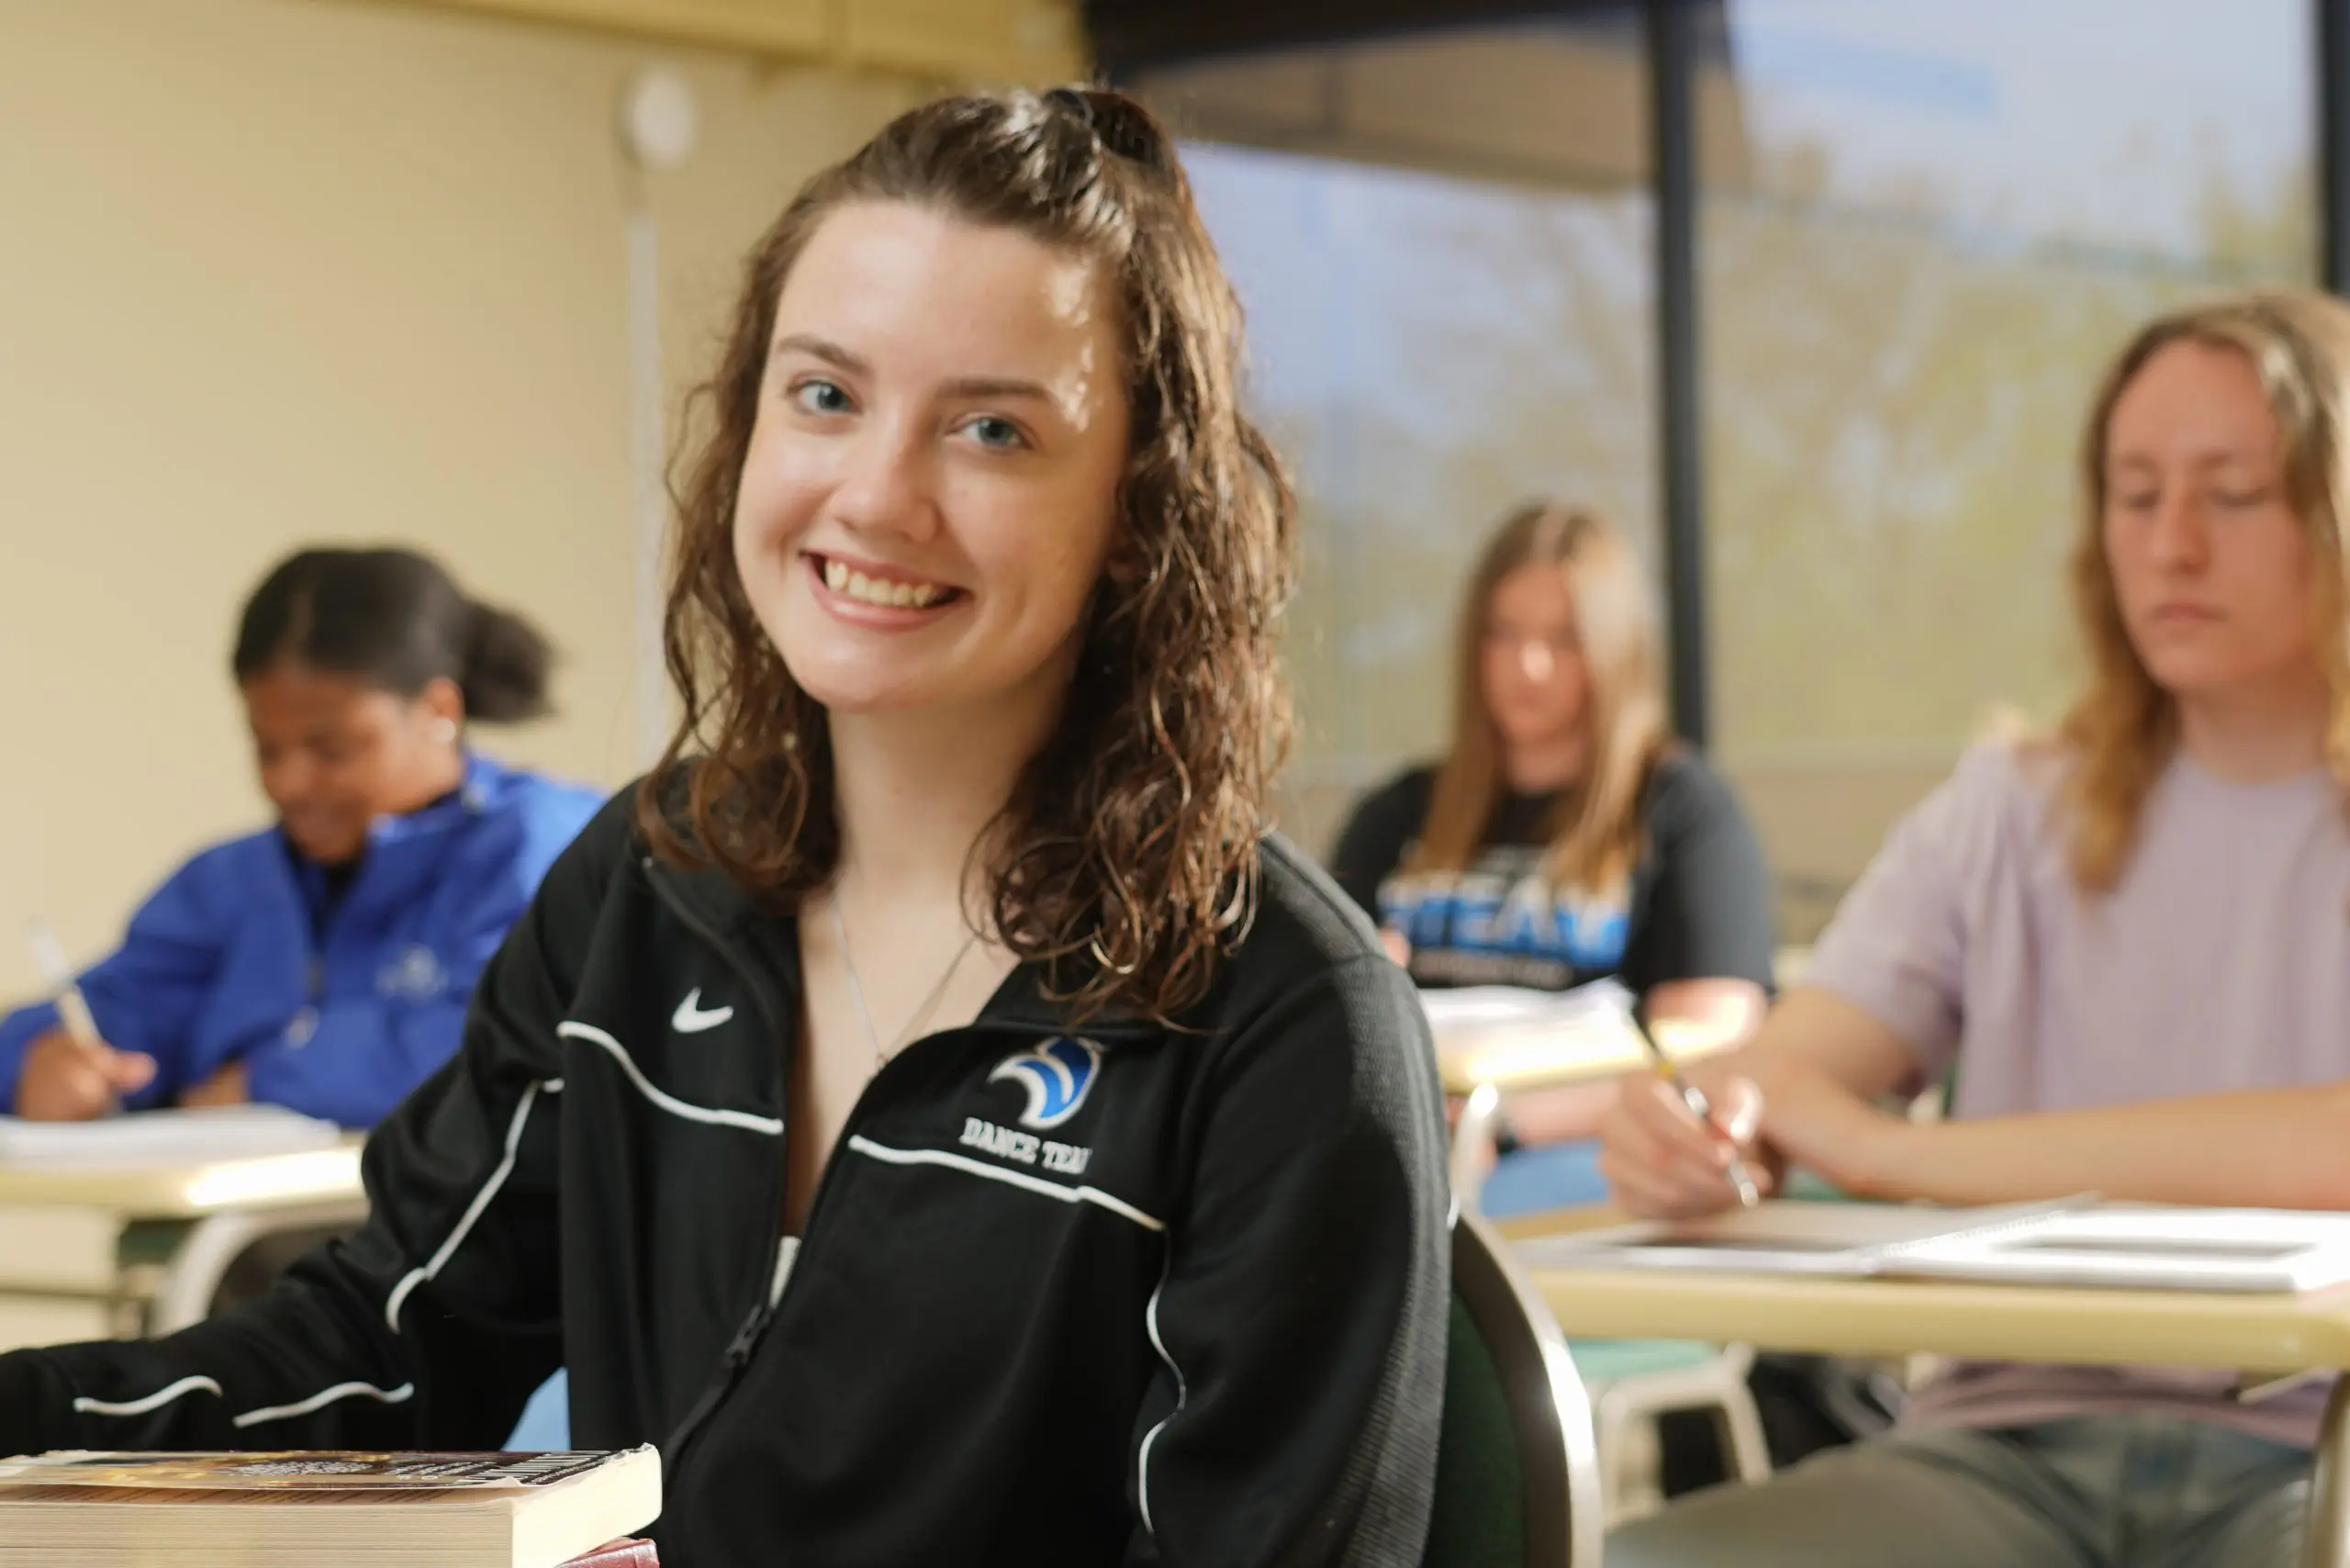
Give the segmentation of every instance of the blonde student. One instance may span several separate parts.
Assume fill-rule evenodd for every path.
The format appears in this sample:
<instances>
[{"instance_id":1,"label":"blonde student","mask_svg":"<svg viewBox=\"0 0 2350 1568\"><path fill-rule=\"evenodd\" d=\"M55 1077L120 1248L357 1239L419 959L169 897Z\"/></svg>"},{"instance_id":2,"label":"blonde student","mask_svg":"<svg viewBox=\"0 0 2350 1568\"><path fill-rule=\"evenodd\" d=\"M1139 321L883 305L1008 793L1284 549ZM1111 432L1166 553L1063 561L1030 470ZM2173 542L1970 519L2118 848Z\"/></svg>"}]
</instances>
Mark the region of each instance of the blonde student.
<instances>
[{"instance_id":1,"label":"blonde student","mask_svg":"<svg viewBox=\"0 0 2350 1568\"><path fill-rule=\"evenodd\" d=\"M1765 1163L1799 1162L1861 1197L1977 1203L2098 1191L2115 1199L2220 1205L2350 1208L2350 621L2342 521L2350 493L2350 309L2313 293L2277 292L2225 297L2153 320L2120 353L2094 400L2081 448L2085 504L2071 582L2091 668L2087 687L2053 736L1979 749L1894 832L1818 946L1805 981L1769 1018L1751 1048L1713 1073L1723 1126L1710 1135L1661 1095L1628 1094L1608 1126L1603 1165L1625 1204L1646 1215L1689 1215L1726 1205L1721 1160L1732 1139ZM2324 1383L2244 1404L2224 1376L2156 1367L2104 1369L1963 1363L1923 1388L1893 1434L1807 1463L1759 1488L1705 1495L1627 1529L1609 1543L1609 1568L1740 1565L2285 1568L2296 1556ZM1928 1126L1878 1110L1879 1096L1939 1079L1956 1067L1953 1116Z\"/></svg>"},{"instance_id":2,"label":"blonde student","mask_svg":"<svg viewBox=\"0 0 2350 1568\"><path fill-rule=\"evenodd\" d=\"M1358 805L1330 859L1335 878L1380 924L1392 949L1421 987L1497 983L1554 991L1607 978L1624 982L1653 1019L1698 1022L1736 1032L1761 1015L1774 949L1769 879L1759 846L1729 788L1667 727L1652 594L1637 554L1615 526L1589 510L1532 500L1500 520L1470 576L1459 618L1451 741L1438 763L1408 769ZM1480 1199L1490 1214L1593 1202L1602 1195L1592 1137L1616 1091L1603 1087L1516 1097L1509 1109L1522 1148L1503 1155Z\"/></svg>"},{"instance_id":3,"label":"blonde student","mask_svg":"<svg viewBox=\"0 0 2350 1568\"><path fill-rule=\"evenodd\" d=\"M1168 137L1143 107L1115 92L953 97L910 111L801 190L753 252L686 490L666 633L684 716L656 772L589 825L482 980L458 1059L397 1112L368 1146L369 1226L351 1243L311 1255L256 1306L155 1344L87 1346L0 1358L0 1447L484 1447L502 1438L533 1386L566 1363L575 1442L661 1446L666 1509L654 1532L667 1568L947 1562L1416 1565L1430 1508L1448 1318L1447 1192L1433 1053L1409 988L1340 892L1265 825L1287 714L1275 663L1294 510L1278 463L1239 404L1240 318Z\"/></svg>"}]
</instances>

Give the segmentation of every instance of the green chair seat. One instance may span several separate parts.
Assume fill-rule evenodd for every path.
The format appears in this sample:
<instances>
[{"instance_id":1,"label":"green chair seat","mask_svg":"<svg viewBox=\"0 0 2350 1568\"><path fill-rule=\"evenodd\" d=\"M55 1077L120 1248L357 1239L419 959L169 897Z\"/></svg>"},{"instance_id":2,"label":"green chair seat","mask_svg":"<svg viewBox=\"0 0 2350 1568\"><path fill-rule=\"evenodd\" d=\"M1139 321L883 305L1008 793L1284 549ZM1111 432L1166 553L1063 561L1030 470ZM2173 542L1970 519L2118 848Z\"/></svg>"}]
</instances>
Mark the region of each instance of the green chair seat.
<instances>
[{"instance_id":1,"label":"green chair seat","mask_svg":"<svg viewBox=\"0 0 2350 1568\"><path fill-rule=\"evenodd\" d=\"M1554 1319L1529 1280L1483 1219L1463 1211L1454 1224L1445 1391L1424 1568L1600 1568L1602 1509L1589 1405Z\"/></svg>"},{"instance_id":2,"label":"green chair seat","mask_svg":"<svg viewBox=\"0 0 2350 1568\"><path fill-rule=\"evenodd\" d=\"M1426 1562L1450 1568L1518 1568L1528 1562L1524 1532L1524 1483L1513 1415L1501 1372L1460 1296L1452 1297L1436 1483Z\"/></svg>"},{"instance_id":3,"label":"green chair seat","mask_svg":"<svg viewBox=\"0 0 2350 1568\"><path fill-rule=\"evenodd\" d=\"M1571 1340L1568 1347L1577 1371L1586 1383L1617 1382L1633 1376L1690 1370L1708 1363L1719 1353L1714 1346L1697 1342L1638 1340Z\"/></svg>"}]
</instances>

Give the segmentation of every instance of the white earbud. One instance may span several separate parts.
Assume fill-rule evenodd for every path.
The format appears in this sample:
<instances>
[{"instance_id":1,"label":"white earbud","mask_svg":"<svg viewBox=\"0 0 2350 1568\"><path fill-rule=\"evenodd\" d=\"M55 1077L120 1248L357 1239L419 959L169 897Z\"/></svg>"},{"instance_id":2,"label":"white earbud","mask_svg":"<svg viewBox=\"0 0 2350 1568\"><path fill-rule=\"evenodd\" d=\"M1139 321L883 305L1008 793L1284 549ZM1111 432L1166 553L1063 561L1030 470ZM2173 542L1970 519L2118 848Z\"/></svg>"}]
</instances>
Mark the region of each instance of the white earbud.
<instances>
[{"instance_id":1,"label":"white earbud","mask_svg":"<svg viewBox=\"0 0 2350 1568\"><path fill-rule=\"evenodd\" d=\"M431 732L432 738L442 744L453 744L459 736L459 726L454 720L444 715L435 720Z\"/></svg>"}]
</instances>

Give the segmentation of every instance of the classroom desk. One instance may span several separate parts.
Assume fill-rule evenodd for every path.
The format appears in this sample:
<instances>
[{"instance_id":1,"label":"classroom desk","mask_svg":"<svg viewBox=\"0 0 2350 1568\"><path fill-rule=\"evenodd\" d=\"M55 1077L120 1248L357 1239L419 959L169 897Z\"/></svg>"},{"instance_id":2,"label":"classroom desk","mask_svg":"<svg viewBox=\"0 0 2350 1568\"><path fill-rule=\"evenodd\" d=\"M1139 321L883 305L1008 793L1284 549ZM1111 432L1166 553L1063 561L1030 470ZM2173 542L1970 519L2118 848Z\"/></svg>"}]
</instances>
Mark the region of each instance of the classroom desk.
<instances>
[{"instance_id":1,"label":"classroom desk","mask_svg":"<svg viewBox=\"0 0 2350 1568\"><path fill-rule=\"evenodd\" d=\"M1457 1103L1449 1158L1453 1190L1458 1193L1475 1193L1488 1163L1501 1102L1509 1093L1591 1083L1651 1068L1650 1060L1636 1033L1628 1025L1582 1025L1563 1030L1520 1029L1464 1031L1458 1038L1439 1031L1436 1036L1439 1074L1445 1093ZM1661 1047L1677 1061L1688 1061L1727 1048L1737 1037L1719 1029L1667 1022L1653 1026Z\"/></svg>"},{"instance_id":2,"label":"classroom desk","mask_svg":"<svg viewBox=\"0 0 2350 1568\"><path fill-rule=\"evenodd\" d=\"M0 1348L140 1332L167 1333L202 1319L229 1264L255 1238L276 1231L358 1223L366 1214L359 1176L359 1142L355 1139L333 1148L175 1167L0 1167ZM154 1264L133 1264L124 1256L123 1240L135 1226L163 1238L163 1256ZM177 1222L174 1229L148 1222Z\"/></svg>"},{"instance_id":3,"label":"classroom desk","mask_svg":"<svg viewBox=\"0 0 2350 1568\"><path fill-rule=\"evenodd\" d=\"M2133 1292L1882 1280L1780 1277L1639 1270L1543 1269L1519 1255L1569 1338L1655 1338L1746 1343L1762 1350L1872 1358L1924 1352L1956 1357L2075 1363L2164 1364L2221 1369L2240 1373L2248 1388L2307 1369L2350 1369L2350 1287L2304 1294ZM2345 1568L2350 1562L2350 1378L2337 1381L2325 1415L2312 1499L2305 1568ZM1556 1235L1618 1218L1602 1209L1517 1217L1499 1227L1514 1241Z\"/></svg>"},{"instance_id":4,"label":"classroom desk","mask_svg":"<svg viewBox=\"0 0 2350 1568\"><path fill-rule=\"evenodd\" d=\"M1437 1042L1440 1075L1447 1093L1464 1098L1487 1084L1503 1093L1592 1082L1647 1068L1650 1062L1636 1034L1628 1027L1580 1026L1560 1031L1524 1029L1474 1031L1455 1037L1439 1032ZM1688 1061L1719 1051L1733 1043L1734 1036L1718 1029L1665 1022L1654 1026L1661 1046L1678 1061Z\"/></svg>"}]
</instances>

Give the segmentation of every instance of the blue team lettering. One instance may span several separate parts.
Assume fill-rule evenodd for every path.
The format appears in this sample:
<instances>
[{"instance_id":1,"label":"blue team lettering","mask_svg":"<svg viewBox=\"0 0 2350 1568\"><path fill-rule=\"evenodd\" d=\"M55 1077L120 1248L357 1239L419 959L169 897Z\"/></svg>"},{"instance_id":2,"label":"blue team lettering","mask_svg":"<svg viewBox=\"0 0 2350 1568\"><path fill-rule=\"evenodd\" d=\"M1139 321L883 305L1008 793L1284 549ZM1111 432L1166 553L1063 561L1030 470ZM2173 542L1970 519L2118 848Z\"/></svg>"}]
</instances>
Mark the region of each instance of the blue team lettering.
<instances>
[{"instance_id":1,"label":"blue team lettering","mask_svg":"<svg viewBox=\"0 0 2350 1568\"><path fill-rule=\"evenodd\" d=\"M1628 937L1628 910L1620 899L1596 897L1579 888L1560 889L1537 873L1510 881L1490 875L1449 876L1428 874L1394 877L1381 890L1382 924L1403 934L1416 950L1500 954L1563 960L1583 969L1607 969L1621 961Z\"/></svg>"}]
</instances>

